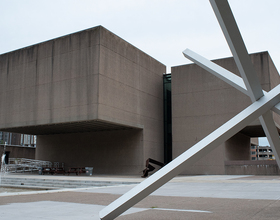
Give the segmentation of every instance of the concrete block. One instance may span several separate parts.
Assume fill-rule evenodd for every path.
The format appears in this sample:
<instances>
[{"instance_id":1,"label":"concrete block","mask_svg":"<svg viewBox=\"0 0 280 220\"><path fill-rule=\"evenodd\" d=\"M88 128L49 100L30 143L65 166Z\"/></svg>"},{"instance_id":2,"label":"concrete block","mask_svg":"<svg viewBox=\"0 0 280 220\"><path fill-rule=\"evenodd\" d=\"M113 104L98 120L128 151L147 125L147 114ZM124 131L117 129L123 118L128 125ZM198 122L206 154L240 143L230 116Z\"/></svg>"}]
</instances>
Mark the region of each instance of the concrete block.
<instances>
[{"instance_id":1,"label":"concrete block","mask_svg":"<svg viewBox=\"0 0 280 220\"><path fill-rule=\"evenodd\" d=\"M162 155L163 137L163 120L162 75L165 71L165 66L122 39L102 27L98 26L94 28L72 34L25 48L0 56L1 64L0 82L1 88L0 102L6 102L6 108L1 107L0 118L0 129L4 130L37 133L40 129L40 134L38 138L36 159L63 161L70 166L76 166L84 162L85 166L97 166L97 172L122 173L135 174L142 170L144 163L144 145L149 142L154 142L153 154ZM130 133L125 130L117 136L113 136L111 142L107 142L110 132L105 131L107 136L100 140L98 135L102 136L103 132L91 133L90 137L83 133L56 136L52 135L45 136L41 134L49 134L53 131L58 133L63 132L78 132L77 127L82 123L80 132L88 131L89 126L94 130L98 127L98 119L105 123L99 129L131 129ZM105 157L109 159L105 162L99 160ZM144 136L142 130L147 128ZM130 139L131 134L134 139Z\"/></svg>"}]
</instances>

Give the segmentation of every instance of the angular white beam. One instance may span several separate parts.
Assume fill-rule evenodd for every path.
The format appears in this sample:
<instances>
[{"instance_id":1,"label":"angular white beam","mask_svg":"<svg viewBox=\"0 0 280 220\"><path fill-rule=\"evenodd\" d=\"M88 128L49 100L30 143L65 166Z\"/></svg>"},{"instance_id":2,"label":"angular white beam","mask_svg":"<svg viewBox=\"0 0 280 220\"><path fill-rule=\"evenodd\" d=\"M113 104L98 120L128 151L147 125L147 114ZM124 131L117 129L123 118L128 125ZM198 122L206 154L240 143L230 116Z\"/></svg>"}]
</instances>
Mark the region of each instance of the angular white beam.
<instances>
[{"instance_id":1,"label":"angular white beam","mask_svg":"<svg viewBox=\"0 0 280 220\"><path fill-rule=\"evenodd\" d=\"M99 215L102 220L110 220L115 218L122 213L147 196L184 170L188 166L192 164L204 156L238 132L246 126L254 121L261 115L268 111L276 104L280 102L280 85L279 85L257 101L252 104L233 118L196 144L192 147L176 158L147 179L142 182L116 200L100 211Z\"/></svg>"},{"instance_id":2,"label":"angular white beam","mask_svg":"<svg viewBox=\"0 0 280 220\"><path fill-rule=\"evenodd\" d=\"M246 86L249 96L253 102L257 100L264 95L261 85L257 77L257 75L252 63L245 45L231 10L228 1L222 0L210 0L210 2L217 18L225 37L227 41L236 63L243 80ZM274 153L279 169L280 167L280 162L279 158L280 148L280 141L278 132L273 119L272 113L269 111L264 117L260 116L260 121L263 128L268 139L270 146L274 149Z\"/></svg>"},{"instance_id":3,"label":"angular white beam","mask_svg":"<svg viewBox=\"0 0 280 220\"><path fill-rule=\"evenodd\" d=\"M188 59L192 61L197 65L224 81L243 93L247 95L249 95L245 85L243 79L235 74L229 71L209 60L189 49L187 49L183 51L183 55ZM280 115L280 103L279 103L274 107L272 109L273 111ZM263 90L263 93L266 94L267 92Z\"/></svg>"},{"instance_id":4,"label":"angular white beam","mask_svg":"<svg viewBox=\"0 0 280 220\"><path fill-rule=\"evenodd\" d=\"M271 111L269 111L267 112L261 116L259 118L260 121L267 138L274 154L276 162L277 162L279 169L280 167L280 161L279 157L280 153L280 143L279 134L276 128Z\"/></svg>"},{"instance_id":5,"label":"angular white beam","mask_svg":"<svg viewBox=\"0 0 280 220\"><path fill-rule=\"evenodd\" d=\"M219 78L237 89L247 95L249 95L243 82L242 78L236 75L214 63L188 49L186 49L183 53L185 57L189 59L195 63L199 66L211 73ZM272 113L269 111L264 115L259 118L264 131L267 137L275 156L275 158L279 168L280 168L280 160L279 156L280 154L280 141L278 132L273 119ZM280 103L279 103L271 109L280 115ZM264 91L262 92L265 94L268 92Z\"/></svg>"},{"instance_id":6,"label":"angular white beam","mask_svg":"<svg viewBox=\"0 0 280 220\"><path fill-rule=\"evenodd\" d=\"M211 73L219 78L237 89L247 95L249 95L243 82L242 78L236 75L214 63L188 49L186 49L183 53L185 57L189 59L195 63L199 66ZM260 121L267 138L275 156L275 158L279 168L280 168L280 157L279 159L280 151L280 141L278 132L273 119L272 113L269 111L264 116L260 116ZM279 103L271 109L280 115L280 103ZM263 91L264 95L268 92ZM254 97L251 98L254 100Z\"/></svg>"},{"instance_id":7,"label":"angular white beam","mask_svg":"<svg viewBox=\"0 0 280 220\"><path fill-rule=\"evenodd\" d=\"M231 10L228 1L224 0L210 0L210 3L214 11L218 21L226 39L232 53L235 61L249 93L250 97L253 101L257 100L264 95L262 91L261 85L256 75L248 53L239 30Z\"/></svg>"},{"instance_id":8,"label":"angular white beam","mask_svg":"<svg viewBox=\"0 0 280 220\"><path fill-rule=\"evenodd\" d=\"M202 157L246 126L259 117L263 127L268 136L269 141L276 144L278 131L277 133L270 110L270 109L280 101L280 85L272 90L264 96L263 92L256 76L245 46L228 4L226 0L210 0L213 8L231 49L240 72L243 77L247 90L244 87L244 83L234 76L233 79L227 80L225 74L221 74L222 78L230 83L233 81L235 85L249 96L254 103L250 106L219 128L191 148L172 161L160 170L137 186L102 210L100 212L100 219L113 219L126 210L141 200L178 174L188 165L196 161ZM210 68L209 68L213 72L217 72ZM222 70L218 69L218 73Z\"/></svg>"},{"instance_id":9,"label":"angular white beam","mask_svg":"<svg viewBox=\"0 0 280 220\"><path fill-rule=\"evenodd\" d=\"M235 74L218 65L213 62L212 62L198 54L188 48L183 51L183 55L188 59L192 61L199 66L227 83L243 93L247 95L249 95L249 94L244 83L243 79Z\"/></svg>"}]
</instances>

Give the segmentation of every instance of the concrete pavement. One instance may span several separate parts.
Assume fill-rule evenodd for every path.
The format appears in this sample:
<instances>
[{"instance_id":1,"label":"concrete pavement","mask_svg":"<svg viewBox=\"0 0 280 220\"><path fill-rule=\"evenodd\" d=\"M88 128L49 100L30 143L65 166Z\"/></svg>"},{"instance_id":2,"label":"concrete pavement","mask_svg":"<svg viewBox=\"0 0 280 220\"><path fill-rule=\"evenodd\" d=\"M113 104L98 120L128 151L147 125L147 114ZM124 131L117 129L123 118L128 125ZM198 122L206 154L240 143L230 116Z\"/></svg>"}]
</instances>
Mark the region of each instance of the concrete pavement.
<instances>
[{"instance_id":1,"label":"concrete pavement","mask_svg":"<svg viewBox=\"0 0 280 220\"><path fill-rule=\"evenodd\" d=\"M280 176L214 176L180 176L175 178L156 191L151 195L140 202L117 219L123 220L128 219L203 219L251 219L255 220L266 219L280 219ZM133 185L124 185L120 184L115 186L55 190L45 191L23 192L0 194L0 219L60 219L64 220L79 219L99 219L97 212L133 187ZM125 182L132 181L142 181L142 178L132 177L105 177L99 177L98 179L103 181L109 178L115 181ZM81 178L98 178L97 177L79 177ZM57 178L65 178L61 176Z\"/></svg>"}]
</instances>

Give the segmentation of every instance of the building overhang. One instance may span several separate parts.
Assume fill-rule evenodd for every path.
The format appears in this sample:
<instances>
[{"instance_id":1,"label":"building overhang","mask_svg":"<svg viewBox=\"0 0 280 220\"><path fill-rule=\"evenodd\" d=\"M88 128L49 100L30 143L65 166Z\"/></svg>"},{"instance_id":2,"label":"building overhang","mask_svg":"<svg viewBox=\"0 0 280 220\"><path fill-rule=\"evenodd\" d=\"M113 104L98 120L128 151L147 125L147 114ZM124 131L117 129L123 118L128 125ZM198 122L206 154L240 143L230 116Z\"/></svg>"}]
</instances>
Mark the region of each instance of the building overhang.
<instances>
[{"instance_id":1,"label":"building overhang","mask_svg":"<svg viewBox=\"0 0 280 220\"><path fill-rule=\"evenodd\" d=\"M19 127L7 128L1 129L1 131L17 133L20 133L36 135L42 135L63 134L72 133L95 132L106 131L119 130L142 129L141 125L137 127L133 126L124 125L100 120L89 120L91 121L86 121L68 122L64 123L48 124L43 125L27 126Z\"/></svg>"}]
</instances>

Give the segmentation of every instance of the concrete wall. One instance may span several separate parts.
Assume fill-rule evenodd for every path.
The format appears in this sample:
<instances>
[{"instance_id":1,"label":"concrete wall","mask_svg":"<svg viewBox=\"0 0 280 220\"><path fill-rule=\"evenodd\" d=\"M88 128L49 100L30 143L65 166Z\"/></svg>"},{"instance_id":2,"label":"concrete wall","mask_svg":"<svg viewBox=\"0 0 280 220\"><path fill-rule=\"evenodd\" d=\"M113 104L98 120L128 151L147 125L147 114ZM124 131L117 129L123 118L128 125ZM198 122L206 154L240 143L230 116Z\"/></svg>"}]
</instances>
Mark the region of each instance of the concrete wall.
<instances>
[{"instance_id":1,"label":"concrete wall","mask_svg":"<svg viewBox=\"0 0 280 220\"><path fill-rule=\"evenodd\" d=\"M225 142L225 161L244 160L251 160L251 142L250 137L240 133L238 133Z\"/></svg>"},{"instance_id":2,"label":"concrete wall","mask_svg":"<svg viewBox=\"0 0 280 220\"><path fill-rule=\"evenodd\" d=\"M177 156L192 146L251 104L250 99L245 95L235 89L216 77L194 64L172 67L172 120L173 142L173 157ZM193 166L186 168L185 174L225 174L225 168L224 161L230 159L243 159L248 157L250 145L248 138L243 138L238 141L238 145L246 151L245 156L242 150L233 152L233 148L236 143L235 138L218 147L213 151L195 163ZM271 87L271 79L269 57L268 52L254 54L250 56L262 85L263 89L269 91ZM223 59L213 61L233 73L238 74L238 70L232 57ZM260 126L258 121L254 121L253 125ZM274 73L274 77L279 81L279 76ZM254 133L254 127L249 131Z\"/></svg>"},{"instance_id":3,"label":"concrete wall","mask_svg":"<svg viewBox=\"0 0 280 220\"><path fill-rule=\"evenodd\" d=\"M143 168L143 134L142 130L130 129L132 130L118 131L88 132L84 133L49 135L43 135L38 137L38 147L36 151L36 158L53 162L63 162L66 169L70 167L81 167L88 166L94 168L94 174L138 174Z\"/></svg>"},{"instance_id":4,"label":"concrete wall","mask_svg":"<svg viewBox=\"0 0 280 220\"><path fill-rule=\"evenodd\" d=\"M100 26L11 52L0 56L0 102L8 104L0 106L0 130L22 133L38 134L36 159L62 162L70 166L94 166L96 172L113 173L138 174L140 170L144 168L145 160L150 157L163 162L163 96L162 75L166 70L165 66L130 44L104 28ZM75 160L77 145L81 156ZM136 141L126 141L132 133ZM88 131L91 135L78 133L82 131ZM116 130L116 135L111 134L115 132L109 130ZM78 145L76 139L80 140ZM91 132L96 130L96 134Z\"/></svg>"},{"instance_id":5,"label":"concrete wall","mask_svg":"<svg viewBox=\"0 0 280 220\"><path fill-rule=\"evenodd\" d=\"M257 138L251 138L251 144L255 145L259 145L259 139Z\"/></svg>"},{"instance_id":6,"label":"concrete wall","mask_svg":"<svg viewBox=\"0 0 280 220\"><path fill-rule=\"evenodd\" d=\"M253 161L244 161L240 160L238 161L226 161L225 164L225 174L228 175L280 175L280 171L276 161L271 160Z\"/></svg>"},{"instance_id":7,"label":"concrete wall","mask_svg":"<svg viewBox=\"0 0 280 220\"><path fill-rule=\"evenodd\" d=\"M107 121L113 121L117 123L125 124L143 127L143 162L149 158L153 158L157 160L163 161L163 81L162 76L166 70L165 66L158 62L135 47L131 45L105 29L101 29L100 46L99 87L99 93L98 118Z\"/></svg>"},{"instance_id":8,"label":"concrete wall","mask_svg":"<svg viewBox=\"0 0 280 220\"><path fill-rule=\"evenodd\" d=\"M10 146L6 146L6 151L10 152L9 157L10 158L20 158L35 159L35 154L36 148L26 147L16 146L12 146L12 145ZM1 155L4 150L4 148L1 144L0 149Z\"/></svg>"},{"instance_id":9,"label":"concrete wall","mask_svg":"<svg viewBox=\"0 0 280 220\"><path fill-rule=\"evenodd\" d=\"M99 47L99 28L95 28L89 30L66 36L8 53L0 56L0 98L1 102L6 104L0 106L0 127L5 129L15 127L40 125L64 122L97 119L98 75Z\"/></svg>"},{"instance_id":10,"label":"concrete wall","mask_svg":"<svg viewBox=\"0 0 280 220\"><path fill-rule=\"evenodd\" d=\"M275 87L279 84L280 84L280 81L279 74L270 56L267 56L267 58L269 65L270 80L271 84L271 89ZM280 117L275 113L273 113L274 118L273 116L275 122L278 129L279 131L280 129Z\"/></svg>"}]
</instances>

